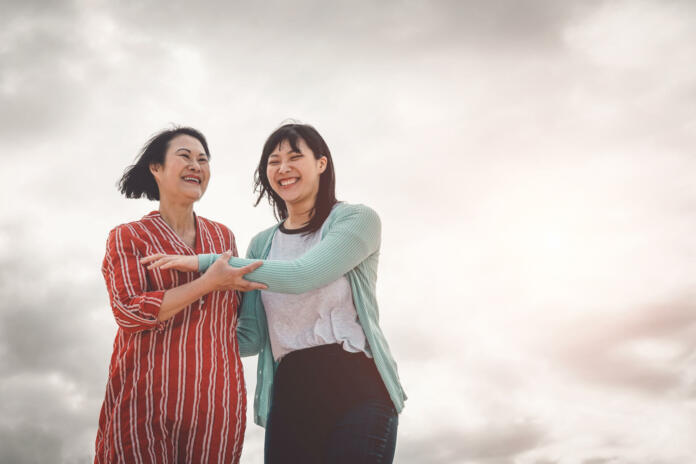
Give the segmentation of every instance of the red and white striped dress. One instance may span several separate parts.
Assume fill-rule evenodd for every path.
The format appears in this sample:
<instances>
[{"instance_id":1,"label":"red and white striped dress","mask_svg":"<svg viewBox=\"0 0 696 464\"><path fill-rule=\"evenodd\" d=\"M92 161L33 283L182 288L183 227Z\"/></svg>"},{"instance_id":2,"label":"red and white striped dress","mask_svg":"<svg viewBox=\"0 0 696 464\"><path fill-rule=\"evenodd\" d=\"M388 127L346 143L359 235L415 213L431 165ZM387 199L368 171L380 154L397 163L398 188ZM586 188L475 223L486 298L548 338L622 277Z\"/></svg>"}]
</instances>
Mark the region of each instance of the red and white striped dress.
<instances>
[{"instance_id":1,"label":"red and white striped dress","mask_svg":"<svg viewBox=\"0 0 696 464\"><path fill-rule=\"evenodd\" d=\"M238 463L241 452L246 418L246 394L236 335L238 299L236 291L211 292L164 323L156 320L164 291L195 279L200 274L174 271L147 270L138 259L153 253L181 254L220 253L230 249L237 255L233 234L227 226L196 216L196 249L188 247L155 210L138 221L118 226L110 232L102 270L105 278L112 309L118 326L96 441L96 463Z\"/></svg>"}]
</instances>

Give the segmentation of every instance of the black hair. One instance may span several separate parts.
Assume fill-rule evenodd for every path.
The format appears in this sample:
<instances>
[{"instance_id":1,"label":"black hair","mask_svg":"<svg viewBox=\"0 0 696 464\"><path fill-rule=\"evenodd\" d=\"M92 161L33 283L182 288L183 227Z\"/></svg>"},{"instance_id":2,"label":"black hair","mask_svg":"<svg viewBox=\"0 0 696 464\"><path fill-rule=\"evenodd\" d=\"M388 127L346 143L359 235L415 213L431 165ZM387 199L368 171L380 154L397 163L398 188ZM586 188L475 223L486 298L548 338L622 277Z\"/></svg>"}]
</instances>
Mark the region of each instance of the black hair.
<instances>
[{"instance_id":1,"label":"black hair","mask_svg":"<svg viewBox=\"0 0 696 464\"><path fill-rule=\"evenodd\" d=\"M164 164L166 152L172 139L180 135L187 135L197 139L202 145L208 158L210 158L210 152L205 138L201 132L190 127L175 127L160 132L151 137L142 149L134 164L126 168L117 186L120 192L128 198L137 198L146 197L150 200L159 200L159 190L156 181L149 168L151 164Z\"/></svg>"},{"instance_id":2,"label":"black hair","mask_svg":"<svg viewBox=\"0 0 696 464\"><path fill-rule=\"evenodd\" d=\"M303 232L310 233L319 230L330 213L332 208L337 202L335 194L335 174L331 154L327 144L315 128L309 125L292 123L281 126L270 135L263 146L261 157L254 176L254 192L258 192L258 197L254 206L258 205L262 198L266 196L269 202L274 209L274 214L277 220L282 221L288 218L287 207L284 200L271 188L266 171L269 156L283 141L287 141L295 152L300 152L297 141L302 139L313 152L315 158L319 159L324 155L327 159L326 168L319 178L319 186L315 203L310 213L310 218L303 228Z\"/></svg>"}]
</instances>

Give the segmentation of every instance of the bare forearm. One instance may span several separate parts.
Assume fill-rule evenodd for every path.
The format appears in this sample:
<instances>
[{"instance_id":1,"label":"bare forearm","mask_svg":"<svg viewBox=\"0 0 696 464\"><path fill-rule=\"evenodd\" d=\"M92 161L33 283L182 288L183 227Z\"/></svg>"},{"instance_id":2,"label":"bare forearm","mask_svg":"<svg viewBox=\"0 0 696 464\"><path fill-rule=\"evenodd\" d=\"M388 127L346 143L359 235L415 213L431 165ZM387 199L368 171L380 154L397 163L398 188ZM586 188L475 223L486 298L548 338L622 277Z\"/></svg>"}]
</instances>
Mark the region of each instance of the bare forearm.
<instances>
[{"instance_id":1,"label":"bare forearm","mask_svg":"<svg viewBox=\"0 0 696 464\"><path fill-rule=\"evenodd\" d=\"M157 316L158 321L162 322L171 318L195 301L207 294L214 291L229 290L245 291L267 289L266 285L244 279L245 275L261 266L262 262L257 262L241 268L231 268L227 262L231 257L232 253L228 251L221 255L215 264L211 265L207 272L197 279L183 285L171 289L164 292ZM186 256L156 254L140 259L141 264L149 263L148 268L176 269L186 272L196 270L198 260L197 256Z\"/></svg>"},{"instance_id":2,"label":"bare forearm","mask_svg":"<svg viewBox=\"0 0 696 464\"><path fill-rule=\"evenodd\" d=\"M193 281L171 289L167 290L164 295L157 317L159 321L165 321L171 318L195 301L214 290L214 289L206 277L202 276Z\"/></svg>"}]
</instances>

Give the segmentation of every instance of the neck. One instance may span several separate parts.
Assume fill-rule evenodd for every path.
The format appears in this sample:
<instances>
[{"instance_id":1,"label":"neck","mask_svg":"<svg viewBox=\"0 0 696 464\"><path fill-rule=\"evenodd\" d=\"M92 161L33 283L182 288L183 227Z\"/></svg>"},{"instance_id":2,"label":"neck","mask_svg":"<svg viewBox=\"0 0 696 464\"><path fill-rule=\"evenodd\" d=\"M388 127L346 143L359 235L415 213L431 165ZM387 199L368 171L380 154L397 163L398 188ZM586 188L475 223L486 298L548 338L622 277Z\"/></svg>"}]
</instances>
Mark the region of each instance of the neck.
<instances>
[{"instance_id":1,"label":"neck","mask_svg":"<svg viewBox=\"0 0 696 464\"><path fill-rule=\"evenodd\" d=\"M288 216L285 222L285 227L288 229L295 229L300 228L306 225L312 217L311 212L315 205L316 197L303 201L291 204L285 203L288 211Z\"/></svg>"},{"instance_id":2,"label":"neck","mask_svg":"<svg viewBox=\"0 0 696 464\"><path fill-rule=\"evenodd\" d=\"M193 203L188 202L184 203L178 203L161 199L159 209L160 214L167 224L181 237L185 237L193 231L195 234L195 224L193 212Z\"/></svg>"}]
</instances>

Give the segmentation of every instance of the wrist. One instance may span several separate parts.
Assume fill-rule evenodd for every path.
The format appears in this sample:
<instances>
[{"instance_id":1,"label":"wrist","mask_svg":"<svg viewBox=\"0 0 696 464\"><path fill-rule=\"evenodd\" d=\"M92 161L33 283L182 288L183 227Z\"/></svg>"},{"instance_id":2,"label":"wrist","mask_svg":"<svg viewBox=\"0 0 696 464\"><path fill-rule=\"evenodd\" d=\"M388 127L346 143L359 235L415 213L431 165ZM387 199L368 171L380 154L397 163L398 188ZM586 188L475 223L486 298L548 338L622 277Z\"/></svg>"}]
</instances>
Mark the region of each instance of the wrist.
<instances>
[{"instance_id":1,"label":"wrist","mask_svg":"<svg viewBox=\"0 0 696 464\"><path fill-rule=\"evenodd\" d=\"M211 274L205 273L198 279L200 283L203 295L210 293L217 290L217 286L215 282L211 278Z\"/></svg>"}]
</instances>

